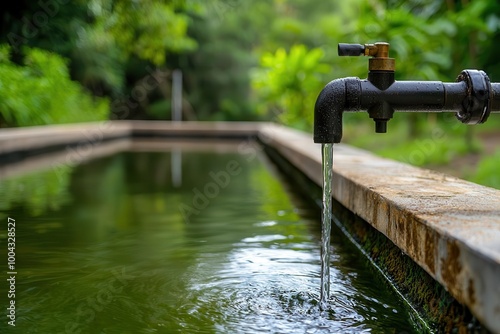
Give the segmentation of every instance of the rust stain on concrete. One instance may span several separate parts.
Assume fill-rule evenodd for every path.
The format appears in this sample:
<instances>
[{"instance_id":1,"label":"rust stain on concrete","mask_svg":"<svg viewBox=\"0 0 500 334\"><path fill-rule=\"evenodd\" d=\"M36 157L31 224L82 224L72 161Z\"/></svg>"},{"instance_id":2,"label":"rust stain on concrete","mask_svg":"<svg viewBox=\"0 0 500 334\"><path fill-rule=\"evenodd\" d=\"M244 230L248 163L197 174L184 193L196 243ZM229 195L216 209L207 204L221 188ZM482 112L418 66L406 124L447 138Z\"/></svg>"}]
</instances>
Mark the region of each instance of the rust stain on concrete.
<instances>
[{"instance_id":1,"label":"rust stain on concrete","mask_svg":"<svg viewBox=\"0 0 500 334\"><path fill-rule=\"evenodd\" d=\"M437 239L434 233L428 228L425 229L424 258L424 262L426 265L430 273L434 278L435 276L435 266L436 248Z\"/></svg>"},{"instance_id":2,"label":"rust stain on concrete","mask_svg":"<svg viewBox=\"0 0 500 334\"><path fill-rule=\"evenodd\" d=\"M447 240L446 247L446 256L441 258L441 275L447 287L454 295L457 299L463 302L462 293L458 279L461 273L462 269L462 265L460 259L460 249L455 241Z\"/></svg>"},{"instance_id":3,"label":"rust stain on concrete","mask_svg":"<svg viewBox=\"0 0 500 334\"><path fill-rule=\"evenodd\" d=\"M476 304L476 297L475 292L474 283L471 278L470 280L469 278L467 292L469 302L472 304Z\"/></svg>"}]
</instances>

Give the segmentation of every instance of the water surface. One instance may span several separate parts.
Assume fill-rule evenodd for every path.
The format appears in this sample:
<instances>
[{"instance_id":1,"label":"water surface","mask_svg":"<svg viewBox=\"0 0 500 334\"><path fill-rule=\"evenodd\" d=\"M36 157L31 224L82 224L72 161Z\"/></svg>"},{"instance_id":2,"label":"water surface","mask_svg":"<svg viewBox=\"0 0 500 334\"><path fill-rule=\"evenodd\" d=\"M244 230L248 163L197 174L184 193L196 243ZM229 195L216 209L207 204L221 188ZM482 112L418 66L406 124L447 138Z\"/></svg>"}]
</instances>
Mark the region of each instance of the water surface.
<instances>
[{"instance_id":1,"label":"water surface","mask_svg":"<svg viewBox=\"0 0 500 334\"><path fill-rule=\"evenodd\" d=\"M309 208L294 195L261 160L252 155L182 152L182 179L172 180L172 155L168 153L122 153L92 161L74 168L42 171L12 179L0 181L1 257L7 259L5 246L7 215L16 219L17 290L16 295L17 315L15 331L2 319L0 333L338 333L415 333L415 326L404 306L355 248L339 236L332 236L331 263L331 296L325 313L319 311L320 271L320 214L316 208ZM0 283L2 309L6 308L7 283Z\"/></svg>"}]
</instances>

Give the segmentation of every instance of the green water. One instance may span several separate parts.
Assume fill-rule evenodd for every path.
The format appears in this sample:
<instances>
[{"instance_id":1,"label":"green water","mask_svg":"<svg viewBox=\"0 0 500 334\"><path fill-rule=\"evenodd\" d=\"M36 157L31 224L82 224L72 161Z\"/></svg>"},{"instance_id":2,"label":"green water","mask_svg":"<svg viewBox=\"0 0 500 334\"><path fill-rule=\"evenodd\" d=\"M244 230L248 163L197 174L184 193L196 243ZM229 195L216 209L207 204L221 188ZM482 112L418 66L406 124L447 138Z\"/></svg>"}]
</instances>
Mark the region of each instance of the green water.
<instances>
[{"instance_id":1,"label":"green water","mask_svg":"<svg viewBox=\"0 0 500 334\"><path fill-rule=\"evenodd\" d=\"M170 153L122 153L92 161L74 168L62 167L0 181L0 252L3 277L7 277L7 216L16 220L16 327L9 326L5 315L0 323L0 333L335 333L414 333L415 326L403 305L355 248L338 236L332 235L331 264L331 295L326 313L319 311L320 270L320 214L316 208L307 208L263 161L251 155L182 152L182 179L178 187L173 187L171 157ZM6 311L8 286L5 278L0 281L1 308Z\"/></svg>"}]
</instances>

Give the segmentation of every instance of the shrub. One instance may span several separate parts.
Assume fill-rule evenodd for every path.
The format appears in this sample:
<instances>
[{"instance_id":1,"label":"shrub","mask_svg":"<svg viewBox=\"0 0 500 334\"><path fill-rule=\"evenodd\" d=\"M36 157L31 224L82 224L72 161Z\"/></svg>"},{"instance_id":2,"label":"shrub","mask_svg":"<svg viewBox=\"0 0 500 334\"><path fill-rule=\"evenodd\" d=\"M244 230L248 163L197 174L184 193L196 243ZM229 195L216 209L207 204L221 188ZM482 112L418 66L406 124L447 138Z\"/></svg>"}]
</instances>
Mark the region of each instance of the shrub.
<instances>
[{"instance_id":1,"label":"shrub","mask_svg":"<svg viewBox=\"0 0 500 334\"><path fill-rule=\"evenodd\" d=\"M105 120L109 111L109 103L107 99L93 97L76 82L71 80L68 72L67 61L60 56L40 49L32 48L24 48L24 65L18 65L12 62L9 56L10 50L7 45L0 45L0 124L11 127L92 121Z\"/></svg>"}]
</instances>

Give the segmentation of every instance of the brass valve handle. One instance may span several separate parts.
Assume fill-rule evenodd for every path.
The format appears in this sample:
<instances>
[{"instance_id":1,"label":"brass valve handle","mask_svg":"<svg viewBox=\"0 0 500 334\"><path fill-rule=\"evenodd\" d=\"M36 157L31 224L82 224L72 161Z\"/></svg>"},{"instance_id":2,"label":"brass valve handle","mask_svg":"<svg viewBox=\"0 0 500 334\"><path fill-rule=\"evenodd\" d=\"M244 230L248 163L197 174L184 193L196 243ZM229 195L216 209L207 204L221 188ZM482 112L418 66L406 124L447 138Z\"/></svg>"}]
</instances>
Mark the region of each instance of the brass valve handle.
<instances>
[{"instance_id":1,"label":"brass valve handle","mask_svg":"<svg viewBox=\"0 0 500 334\"><path fill-rule=\"evenodd\" d=\"M389 43L383 42L378 42L373 44L354 44L338 43L338 56L371 56L369 63L369 71L395 71L395 58L389 58Z\"/></svg>"}]
</instances>

